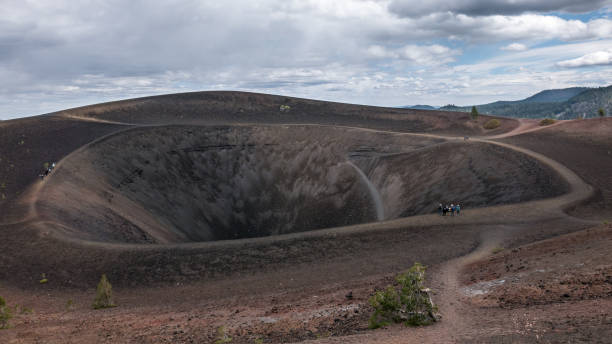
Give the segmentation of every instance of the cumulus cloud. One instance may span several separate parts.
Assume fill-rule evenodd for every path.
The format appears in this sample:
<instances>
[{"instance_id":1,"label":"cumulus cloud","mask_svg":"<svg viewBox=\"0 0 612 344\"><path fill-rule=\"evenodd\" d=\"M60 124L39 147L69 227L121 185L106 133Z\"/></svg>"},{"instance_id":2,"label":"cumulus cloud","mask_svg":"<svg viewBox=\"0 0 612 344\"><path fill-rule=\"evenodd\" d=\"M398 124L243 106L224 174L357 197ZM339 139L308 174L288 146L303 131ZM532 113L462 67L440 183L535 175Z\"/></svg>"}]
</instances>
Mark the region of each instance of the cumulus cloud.
<instances>
[{"instance_id":1,"label":"cumulus cloud","mask_svg":"<svg viewBox=\"0 0 612 344\"><path fill-rule=\"evenodd\" d=\"M608 50L593 52L577 58L561 61L556 64L560 67L573 68L601 65L612 65L612 49L608 49Z\"/></svg>"},{"instance_id":2,"label":"cumulus cloud","mask_svg":"<svg viewBox=\"0 0 612 344\"><path fill-rule=\"evenodd\" d=\"M406 45L400 48L390 49L377 45L370 46L367 51L370 56L376 58L386 58L408 60L413 62L419 65L426 66L436 65L448 63L454 61L454 56L461 54L461 51L457 49L452 49L448 47L436 44L432 45L414 45Z\"/></svg>"},{"instance_id":3,"label":"cumulus cloud","mask_svg":"<svg viewBox=\"0 0 612 344\"><path fill-rule=\"evenodd\" d=\"M567 41L607 38L612 37L612 20L606 19L596 19L585 22L578 20L567 20L556 16L532 14L525 14L518 16L499 16L471 17L463 14L439 13L410 21L415 24L413 33L439 37L445 35L455 39L478 42L506 41L511 40L533 40L540 41L554 39ZM419 27L425 27L427 31L419 31Z\"/></svg>"},{"instance_id":4,"label":"cumulus cloud","mask_svg":"<svg viewBox=\"0 0 612 344\"><path fill-rule=\"evenodd\" d=\"M501 48L501 50L510 51L523 51L528 49L528 47L526 45L518 43L514 43L510 44Z\"/></svg>"},{"instance_id":5,"label":"cumulus cloud","mask_svg":"<svg viewBox=\"0 0 612 344\"><path fill-rule=\"evenodd\" d=\"M520 14L528 12L539 12L537 13L557 11L576 13L582 13L596 10L607 4L611 4L609 0L550 0L544 1L522 0L435 0L423 1L401 0L393 0L389 6L390 11L401 16L412 17L416 17L438 12L449 12L473 16L494 15L511 15Z\"/></svg>"}]
</instances>

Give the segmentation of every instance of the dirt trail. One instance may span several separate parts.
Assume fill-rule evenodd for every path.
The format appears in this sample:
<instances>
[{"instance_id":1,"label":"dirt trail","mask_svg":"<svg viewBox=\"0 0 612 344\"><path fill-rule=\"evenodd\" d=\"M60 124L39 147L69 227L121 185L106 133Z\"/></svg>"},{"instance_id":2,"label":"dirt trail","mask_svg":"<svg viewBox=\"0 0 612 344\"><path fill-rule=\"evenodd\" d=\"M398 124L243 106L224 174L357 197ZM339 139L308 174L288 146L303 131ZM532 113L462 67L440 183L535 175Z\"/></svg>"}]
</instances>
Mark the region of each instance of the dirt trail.
<instances>
[{"instance_id":1,"label":"dirt trail","mask_svg":"<svg viewBox=\"0 0 612 344\"><path fill-rule=\"evenodd\" d=\"M518 127L508 132L496 135L483 137L480 138L492 139L496 139L505 138L526 133L537 131L543 129L553 127L565 123L572 121L572 120L557 121L554 123L549 125L543 126L540 125L538 120L528 119L518 119L519 123Z\"/></svg>"},{"instance_id":2,"label":"dirt trail","mask_svg":"<svg viewBox=\"0 0 612 344\"><path fill-rule=\"evenodd\" d=\"M461 290L460 271L469 264L489 256L494 248L498 247L507 238L512 234L512 227L501 225L489 231L483 231L480 244L477 249L466 255L443 263L432 275L431 284L437 287L437 294L434 298L440 310L442 317L442 321L431 327L414 329L407 338L406 332L393 328L388 332L377 331L376 335L369 334L353 336L349 339L345 338L326 339L313 342L320 343L334 343L350 341L356 343L445 343L456 342L464 334L470 332L477 324L469 325L473 319L469 316L469 305L462 301L467 299ZM501 135L471 139L473 141L497 145L523 153L549 166L563 177L570 186L570 193L555 198L506 206L500 206L513 214L524 214L521 209L533 208L533 203L538 203L535 208L543 211L556 209L561 211L572 205L589 197L593 194L593 188L567 167L541 154L519 147L490 140L534 131L549 127L534 126L530 121L521 120L521 124L515 130ZM395 133L399 135L412 135L450 140L464 140L463 137L447 137L438 135L424 134ZM477 211L492 212L497 212L490 208L484 208ZM558 122L552 125L557 125L563 122Z\"/></svg>"},{"instance_id":3,"label":"dirt trail","mask_svg":"<svg viewBox=\"0 0 612 344\"><path fill-rule=\"evenodd\" d=\"M74 115L68 114L62 114L58 117L68 118L67 119L91 122L110 124L125 125L130 126L134 126L134 124L123 122L106 120L98 118L81 116Z\"/></svg>"},{"instance_id":4,"label":"dirt trail","mask_svg":"<svg viewBox=\"0 0 612 344\"><path fill-rule=\"evenodd\" d=\"M567 182L570 188L569 192L558 197L513 204L462 210L465 215L454 219L451 225L489 225L521 221L556 218L564 216L563 210L593 195L593 188L572 171L563 165L543 155L524 148L483 138L475 138L468 141L479 142L496 145L525 154L547 165L562 176ZM386 229L401 228L416 226L449 225L449 221L436 215L420 215L386 221L333 228L252 239L248 239L249 242L262 242L282 241L308 237L318 237L333 234L347 234ZM188 249L222 247L238 247L244 244L246 240L234 240L168 245L164 247L176 249L184 248ZM463 137L458 137L428 134L407 133L348 126L334 126L362 131L432 138L461 143L465 141ZM142 245L124 244L115 244L88 242L66 237L62 239L96 246L132 248L136 250L142 249ZM64 160L89 146L131 128L127 128L100 138L68 155ZM317 124L282 124L282 126L326 126ZM57 168L61 168L62 161L58 161ZM31 197L31 201L35 201L37 197ZM42 190L41 186L36 190Z\"/></svg>"},{"instance_id":5,"label":"dirt trail","mask_svg":"<svg viewBox=\"0 0 612 344\"><path fill-rule=\"evenodd\" d=\"M433 297L440 309L443 317L441 322L429 327L407 330L401 326L393 327L386 331L375 331L353 336L322 339L316 342L325 343L329 342L338 343L350 342L361 343L380 342L391 343L420 343L424 342L439 343L454 342L469 330L475 330L474 317L470 316L471 307L461 300L466 299L462 293L459 275L462 268L468 264L489 255L492 249L500 244L513 233L513 223L522 222L526 223L532 220L567 217L561 210L591 196L594 190L572 171L563 165L545 156L523 148L490 140L497 138L511 136L548 127L533 127L529 122L522 122L519 127L503 136L495 136L470 139L472 141L493 144L525 154L547 165L561 175L570 186L570 191L558 197L522 203L475 209L463 210L465 215L453 218L445 218L435 215L424 215L377 223L281 236L274 238L260 238L251 242L259 242L281 240L289 240L293 237L320 236L330 233L369 231L390 228L404 228L411 226L447 225L452 226L466 224L477 226L483 226L480 243L476 249L467 255L445 262L430 272L430 282L437 294ZM430 134L404 133L356 127L344 127L358 130L434 138L461 143L465 138ZM245 241L235 241L178 245L168 246L168 248L200 248L220 246L241 245ZM35 206L36 197L44 182L37 182L28 195L22 200L30 204L28 220L35 216ZM142 247L127 245L112 245L102 244L106 247L118 247L122 246L126 249L142 249ZM87 145L80 148L86 149Z\"/></svg>"}]
</instances>

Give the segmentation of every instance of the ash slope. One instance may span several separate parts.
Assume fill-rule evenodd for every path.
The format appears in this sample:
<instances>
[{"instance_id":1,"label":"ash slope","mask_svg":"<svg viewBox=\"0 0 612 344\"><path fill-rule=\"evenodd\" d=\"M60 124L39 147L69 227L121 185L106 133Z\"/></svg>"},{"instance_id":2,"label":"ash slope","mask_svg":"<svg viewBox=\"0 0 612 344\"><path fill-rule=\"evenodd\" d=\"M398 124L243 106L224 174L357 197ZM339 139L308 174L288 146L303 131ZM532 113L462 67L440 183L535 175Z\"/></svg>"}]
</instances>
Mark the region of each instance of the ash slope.
<instances>
[{"instance_id":1,"label":"ash slope","mask_svg":"<svg viewBox=\"0 0 612 344\"><path fill-rule=\"evenodd\" d=\"M519 125L515 119L496 117L501 123L500 127L492 130L483 130L483 123L494 117L490 116L480 116L478 121L474 121L465 112L434 111L378 107L331 102L281 96L243 92L213 91L176 94L141 98L99 104L57 112L51 115L82 119L139 125L164 124L215 124L244 123L257 124L268 123L317 124L355 126L402 132L421 132L458 135L492 135L512 130ZM288 110L281 111L280 106L288 106Z\"/></svg>"},{"instance_id":2,"label":"ash slope","mask_svg":"<svg viewBox=\"0 0 612 344\"><path fill-rule=\"evenodd\" d=\"M440 111L429 111L363 106L261 94L227 91L223 92L200 92L168 95L111 102L66 110L46 115L0 122L0 162L4 165L0 170L0 219L6 216L16 221L23 213L13 208L18 200L30 186L37 182L43 162L58 161L82 146L106 135L124 129L126 125L193 124L202 125L225 124L272 124L295 123L355 126L406 132L423 132L473 136L488 134L498 134L512 130L518 126L518 120L499 118L502 124L498 129L486 131L481 126L490 116L480 116L478 123L471 120L469 114ZM289 112L280 112L280 106L286 104L291 107Z\"/></svg>"},{"instance_id":3,"label":"ash slope","mask_svg":"<svg viewBox=\"0 0 612 344\"><path fill-rule=\"evenodd\" d=\"M567 191L565 184L555 173L521 154L484 143L449 142L439 139L363 131L356 129L314 126L234 126L212 127L188 126L163 126L128 130L93 144L65 159L43 189L36 207L42 219L61 225L56 229L70 238L115 243L180 243L247 238L291 233L378 221L376 202L379 196L385 220L433 212L439 202L460 202L468 208L526 201L556 196Z\"/></svg>"}]
</instances>

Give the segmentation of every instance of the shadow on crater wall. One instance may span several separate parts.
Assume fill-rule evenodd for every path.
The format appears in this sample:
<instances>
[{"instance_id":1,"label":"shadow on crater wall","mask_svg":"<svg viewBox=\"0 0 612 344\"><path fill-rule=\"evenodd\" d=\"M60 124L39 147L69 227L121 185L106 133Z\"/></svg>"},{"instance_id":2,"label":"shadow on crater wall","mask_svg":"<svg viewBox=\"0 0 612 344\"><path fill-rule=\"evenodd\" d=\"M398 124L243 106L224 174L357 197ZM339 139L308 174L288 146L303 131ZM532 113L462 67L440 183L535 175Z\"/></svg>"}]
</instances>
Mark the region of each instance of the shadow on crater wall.
<instances>
[{"instance_id":1,"label":"shadow on crater wall","mask_svg":"<svg viewBox=\"0 0 612 344\"><path fill-rule=\"evenodd\" d=\"M377 221L381 212L376 207L377 196L381 200L385 219L432 212L438 202L450 201L461 202L464 207L516 202L556 195L563 192L563 183L556 175L524 156L482 143L446 143L438 139L377 133L345 128L310 126L225 126L221 127L167 126L128 130L95 143L67 158L48 181L37 207L45 219L61 224L63 234L80 239L105 242L150 243L196 242L268 236Z\"/></svg>"}]
</instances>

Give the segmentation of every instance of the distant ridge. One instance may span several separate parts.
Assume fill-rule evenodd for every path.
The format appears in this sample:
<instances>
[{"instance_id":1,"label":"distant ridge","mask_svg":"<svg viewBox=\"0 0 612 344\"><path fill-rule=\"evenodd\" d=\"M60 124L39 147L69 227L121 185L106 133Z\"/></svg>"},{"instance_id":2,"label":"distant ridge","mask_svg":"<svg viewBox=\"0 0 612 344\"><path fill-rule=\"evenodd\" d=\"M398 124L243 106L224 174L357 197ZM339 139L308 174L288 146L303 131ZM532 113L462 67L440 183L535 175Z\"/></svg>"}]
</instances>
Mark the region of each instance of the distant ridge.
<instances>
[{"instance_id":1,"label":"distant ridge","mask_svg":"<svg viewBox=\"0 0 612 344\"><path fill-rule=\"evenodd\" d=\"M538 93L525 99L521 102L527 102L531 103L538 102L542 103L545 102L562 102L566 101L575 96L581 93L590 89L586 87L571 87L573 88L559 89L545 90Z\"/></svg>"},{"instance_id":2,"label":"distant ridge","mask_svg":"<svg viewBox=\"0 0 612 344\"><path fill-rule=\"evenodd\" d=\"M524 118L539 118L550 117L560 119L591 118L597 116L597 112L599 108L603 108L608 115L612 110L612 86L594 88L576 87L561 89L545 90L522 100L514 101L499 101L487 104L475 105L479 112L485 114L492 114L502 116ZM440 110L469 112L473 106L464 106L460 107L452 105L448 105L440 108Z\"/></svg>"}]
</instances>

